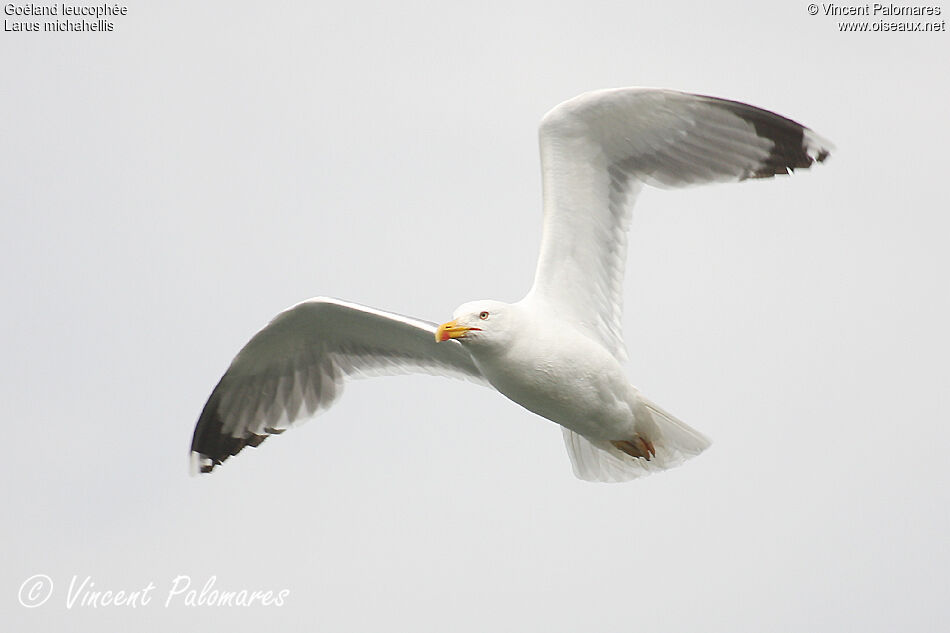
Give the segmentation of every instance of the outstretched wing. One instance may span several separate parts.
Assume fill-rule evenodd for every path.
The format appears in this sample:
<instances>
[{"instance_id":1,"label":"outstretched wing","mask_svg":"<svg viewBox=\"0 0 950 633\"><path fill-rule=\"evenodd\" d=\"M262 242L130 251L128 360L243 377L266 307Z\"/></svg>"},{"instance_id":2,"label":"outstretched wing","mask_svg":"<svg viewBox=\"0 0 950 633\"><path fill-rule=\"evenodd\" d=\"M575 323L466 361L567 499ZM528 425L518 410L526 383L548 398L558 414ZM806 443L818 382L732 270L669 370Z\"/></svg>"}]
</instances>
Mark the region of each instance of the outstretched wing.
<instances>
[{"instance_id":1,"label":"outstretched wing","mask_svg":"<svg viewBox=\"0 0 950 633\"><path fill-rule=\"evenodd\" d=\"M622 339L622 287L626 256L626 236L633 200L643 184L666 187L770 177L826 160L831 146L802 125L774 113L741 103L669 90L626 88L591 92L562 103L545 116L539 128L544 197L544 219L541 249L534 285L528 298L572 321L600 341L621 361L627 356Z\"/></svg>"},{"instance_id":2,"label":"outstretched wing","mask_svg":"<svg viewBox=\"0 0 950 633\"><path fill-rule=\"evenodd\" d=\"M268 435L281 433L292 423L331 405L341 393L345 378L360 375L385 375L419 372L453 376L487 384L465 349L456 341L435 343L436 324L330 298L315 298L300 303L282 312L252 338L236 356L207 401L195 428L191 450L201 472L207 472L247 446L258 446Z\"/></svg>"}]
</instances>

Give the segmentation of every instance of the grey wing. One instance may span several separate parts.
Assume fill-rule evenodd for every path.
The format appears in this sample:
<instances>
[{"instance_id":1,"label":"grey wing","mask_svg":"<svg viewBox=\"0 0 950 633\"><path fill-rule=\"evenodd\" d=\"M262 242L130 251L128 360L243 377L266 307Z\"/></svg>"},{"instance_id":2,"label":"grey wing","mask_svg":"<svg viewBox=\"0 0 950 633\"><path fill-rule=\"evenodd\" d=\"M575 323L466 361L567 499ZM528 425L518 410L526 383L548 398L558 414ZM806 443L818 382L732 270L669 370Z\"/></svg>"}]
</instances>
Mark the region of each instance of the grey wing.
<instances>
[{"instance_id":1,"label":"grey wing","mask_svg":"<svg viewBox=\"0 0 950 633\"><path fill-rule=\"evenodd\" d=\"M345 378L363 375L388 375L418 372L452 376L487 384L468 353L457 341L435 343L436 324L331 298L316 298L302 302L280 313L242 348L211 394L196 424L191 448L194 465L202 472L207 472L247 446L258 446L268 435L281 433L293 423L330 406L341 394Z\"/></svg>"},{"instance_id":2,"label":"grey wing","mask_svg":"<svg viewBox=\"0 0 950 633\"><path fill-rule=\"evenodd\" d=\"M771 112L738 102L668 90L636 88L590 92L560 104L544 117L539 131L544 197L544 217L541 248L534 284L528 299L576 324L622 359L626 356L622 338L622 290L628 228L633 201L642 185L677 187L720 181L738 181L750 178L766 178L824 161L830 151L830 145L804 126Z\"/></svg>"}]
</instances>

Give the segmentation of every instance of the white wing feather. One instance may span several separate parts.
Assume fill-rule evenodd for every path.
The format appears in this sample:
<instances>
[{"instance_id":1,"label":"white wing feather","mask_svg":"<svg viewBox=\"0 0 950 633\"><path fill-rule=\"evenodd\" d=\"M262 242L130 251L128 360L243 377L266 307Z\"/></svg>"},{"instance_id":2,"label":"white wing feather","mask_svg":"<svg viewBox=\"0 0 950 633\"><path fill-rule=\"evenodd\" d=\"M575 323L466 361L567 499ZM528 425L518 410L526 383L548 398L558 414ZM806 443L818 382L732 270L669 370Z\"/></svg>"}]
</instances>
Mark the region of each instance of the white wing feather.
<instances>
[{"instance_id":1,"label":"white wing feather","mask_svg":"<svg viewBox=\"0 0 950 633\"><path fill-rule=\"evenodd\" d=\"M669 187L774 176L807 166L828 156L830 146L808 129L782 116L741 103L669 90L628 88L587 93L559 105L545 116L539 129L544 197L544 218L541 249L534 285L525 301L534 301L601 341L620 361L627 358L622 335L622 288L626 254L626 236L632 203L642 184Z\"/></svg>"},{"instance_id":2,"label":"white wing feather","mask_svg":"<svg viewBox=\"0 0 950 633\"><path fill-rule=\"evenodd\" d=\"M315 298L300 303L282 312L252 338L237 355L209 398L195 428L191 450L197 468L206 473L246 446L257 446L269 435L283 432L291 424L330 406L342 394L344 378L371 375L387 375L418 372L463 378L487 385L468 353L457 341L435 343L436 324L330 298Z\"/></svg>"}]
</instances>

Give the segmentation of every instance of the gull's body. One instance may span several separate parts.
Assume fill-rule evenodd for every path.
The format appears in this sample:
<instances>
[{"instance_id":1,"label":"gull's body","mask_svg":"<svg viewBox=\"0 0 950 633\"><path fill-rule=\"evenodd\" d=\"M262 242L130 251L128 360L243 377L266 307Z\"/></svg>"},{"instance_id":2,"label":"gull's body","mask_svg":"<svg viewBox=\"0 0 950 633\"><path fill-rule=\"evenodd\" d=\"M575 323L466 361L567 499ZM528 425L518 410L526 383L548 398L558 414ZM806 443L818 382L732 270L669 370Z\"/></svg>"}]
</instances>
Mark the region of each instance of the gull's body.
<instances>
[{"instance_id":1,"label":"gull's body","mask_svg":"<svg viewBox=\"0 0 950 633\"><path fill-rule=\"evenodd\" d=\"M634 420L629 414L636 392L619 362L602 346L573 329L551 321L535 318L536 313L527 301L510 308L524 321L520 331L531 331L530 337L514 337L510 344L484 354L480 348L469 349L478 368L493 387L510 399L537 414L585 436L607 440L631 435L634 431Z\"/></svg>"},{"instance_id":2,"label":"gull's body","mask_svg":"<svg viewBox=\"0 0 950 633\"><path fill-rule=\"evenodd\" d=\"M633 200L643 184L667 187L768 177L807 167L828 157L829 146L805 127L778 115L736 102L666 90L629 88L588 93L559 105L544 117L540 131L544 201L541 251L533 287L520 302L477 301L458 307L452 321L439 325L334 299L310 299L281 313L242 349L211 395L196 425L192 448L202 470L207 472L227 458L333 403L346 376L420 372L457 376L492 387L519 405L562 426L575 474L587 480L621 481L676 465L710 445L706 438L642 396L630 382L622 365L626 355L622 340L622 285L626 254L626 235Z\"/></svg>"}]
</instances>

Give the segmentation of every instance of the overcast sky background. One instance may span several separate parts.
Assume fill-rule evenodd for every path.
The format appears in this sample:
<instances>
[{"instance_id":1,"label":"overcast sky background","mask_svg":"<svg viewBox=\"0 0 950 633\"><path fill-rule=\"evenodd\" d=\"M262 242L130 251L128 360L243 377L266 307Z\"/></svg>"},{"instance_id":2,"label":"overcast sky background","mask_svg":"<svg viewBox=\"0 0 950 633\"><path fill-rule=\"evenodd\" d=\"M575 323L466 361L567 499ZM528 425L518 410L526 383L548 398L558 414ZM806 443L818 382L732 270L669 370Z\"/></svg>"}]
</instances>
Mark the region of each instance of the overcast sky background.
<instances>
[{"instance_id":1,"label":"overcast sky background","mask_svg":"<svg viewBox=\"0 0 950 633\"><path fill-rule=\"evenodd\" d=\"M806 2L344 3L133 2L110 34L2 33L3 96L0 102L2 410L4 429L1 614L10 631L198 630L417 631L938 631L948 627L950 572L950 401L948 397L950 226L947 190L950 33L839 33L835 18L808 15ZM715 440L711 450L680 468L626 484L591 484L574 479L558 428L486 389L438 377L414 376L356 381L331 411L228 462L211 476L189 477L187 454L194 423L210 391L240 346L280 309L314 295L330 295L439 322L470 298L519 299L530 286L542 218L536 125L548 108L586 90L629 85L673 87L745 101L801 120L838 148L826 165L788 179L642 194L634 213L625 298L630 377L648 396ZM290 590L283 607L189 607L166 596L179 575L226 590ZM65 607L72 577L101 589L133 591L154 583L151 604L136 609ZM21 583L43 573L55 584L50 602L31 610L18 604Z\"/></svg>"}]
</instances>

